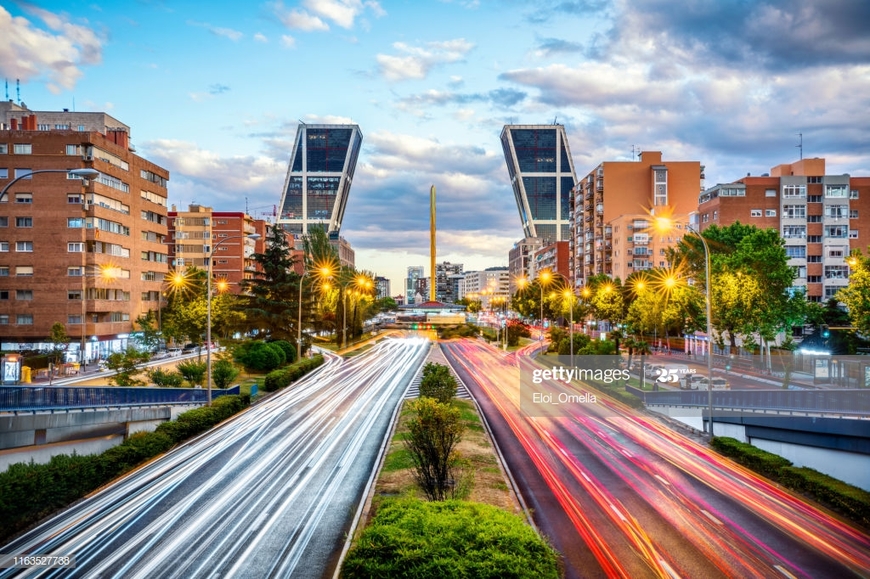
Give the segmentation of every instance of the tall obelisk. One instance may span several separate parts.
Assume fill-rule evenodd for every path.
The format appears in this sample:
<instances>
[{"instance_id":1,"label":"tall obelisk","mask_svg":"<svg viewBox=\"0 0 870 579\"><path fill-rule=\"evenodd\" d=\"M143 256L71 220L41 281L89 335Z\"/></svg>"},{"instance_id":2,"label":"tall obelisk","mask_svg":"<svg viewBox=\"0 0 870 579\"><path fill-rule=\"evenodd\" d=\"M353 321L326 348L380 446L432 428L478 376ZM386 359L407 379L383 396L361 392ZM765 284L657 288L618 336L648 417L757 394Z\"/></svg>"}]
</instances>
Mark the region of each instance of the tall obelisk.
<instances>
[{"instance_id":1,"label":"tall obelisk","mask_svg":"<svg viewBox=\"0 0 870 579\"><path fill-rule=\"evenodd\" d=\"M436 189L433 183L430 189L430 277L430 283L429 300L433 302L436 301L436 212Z\"/></svg>"}]
</instances>

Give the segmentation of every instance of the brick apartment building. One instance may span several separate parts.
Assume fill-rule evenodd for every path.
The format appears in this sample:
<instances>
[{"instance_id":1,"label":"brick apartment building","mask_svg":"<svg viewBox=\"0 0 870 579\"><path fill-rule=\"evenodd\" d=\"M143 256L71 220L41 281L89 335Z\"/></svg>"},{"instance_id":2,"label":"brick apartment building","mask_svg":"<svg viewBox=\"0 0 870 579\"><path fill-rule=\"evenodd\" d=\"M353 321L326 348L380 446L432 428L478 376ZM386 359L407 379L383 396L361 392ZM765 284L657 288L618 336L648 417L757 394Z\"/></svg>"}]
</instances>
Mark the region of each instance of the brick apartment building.
<instances>
[{"instance_id":1,"label":"brick apartment building","mask_svg":"<svg viewBox=\"0 0 870 579\"><path fill-rule=\"evenodd\" d=\"M571 277L570 264L570 243L567 241L561 241L548 244L533 253L534 271L537 272L547 270L560 275L570 282Z\"/></svg>"},{"instance_id":2,"label":"brick apartment building","mask_svg":"<svg viewBox=\"0 0 870 579\"><path fill-rule=\"evenodd\" d=\"M257 252L262 252L266 233L265 221L262 226L252 217L242 212L218 212L209 207L193 204L185 211L177 211L174 204L168 214L168 252L170 264L174 269L182 270L191 267L208 269L207 255L212 252L212 274L215 279L227 282L227 290L237 294L241 292L240 281L251 278L254 265L251 256ZM256 240L245 237L257 233L262 237Z\"/></svg>"},{"instance_id":3,"label":"brick apartment building","mask_svg":"<svg viewBox=\"0 0 870 579\"><path fill-rule=\"evenodd\" d=\"M719 184L703 192L699 199L699 226L701 230L713 224L727 226L737 221L763 228L776 228L785 241L786 252L797 275L794 285L805 289L809 301L827 301L841 288L848 284L849 275L848 256L853 249L865 249L870 243L870 220L865 219L870 212L870 177L852 177L848 175L826 175L825 158L810 158L772 168L770 174L759 176L747 176L729 184Z\"/></svg>"},{"instance_id":4,"label":"brick apartment building","mask_svg":"<svg viewBox=\"0 0 870 579\"><path fill-rule=\"evenodd\" d=\"M61 322L72 339L70 350L77 358L84 343L85 360L97 359L124 347L136 317L159 307L162 284L169 265L166 252L168 171L135 154L130 141L130 127L107 114L98 112L34 111L9 101L0 103L0 190L9 187L0 202L0 341L4 350L36 349L47 342L53 323ZM99 175L86 181L62 171L87 168L99 171ZM9 186L15 178L33 173Z\"/></svg>"},{"instance_id":5,"label":"brick apartment building","mask_svg":"<svg viewBox=\"0 0 870 579\"><path fill-rule=\"evenodd\" d=\"M637 161L616 161L604 162L578 181L573 190L574 210L572 217L572 272L575 289L584 286L588 277L598 274L607 274L624 280L634 272L666 265L663 257L666 248L672 246L680 236L678 232L672 236L653 234L649 229L649 212L660 207L667 208L678 223L688 223L689 215L697 211L699 194L703 189L703 166L697 161L662 161L662 152L644 150Z\"/></svg>"}]
</instances>

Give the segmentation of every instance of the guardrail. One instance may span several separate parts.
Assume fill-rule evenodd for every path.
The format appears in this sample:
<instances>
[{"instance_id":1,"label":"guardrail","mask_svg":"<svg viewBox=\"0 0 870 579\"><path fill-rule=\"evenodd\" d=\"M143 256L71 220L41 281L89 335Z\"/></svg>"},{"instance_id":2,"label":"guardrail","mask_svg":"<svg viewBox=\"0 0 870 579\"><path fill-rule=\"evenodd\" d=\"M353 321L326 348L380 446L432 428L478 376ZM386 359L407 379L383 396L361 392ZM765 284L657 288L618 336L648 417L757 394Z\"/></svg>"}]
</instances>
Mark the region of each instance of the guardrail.
<instances>
[{"instance_id":1,"label":"guardrail","mask_svg":"<svg viewBox=\"0 0 870 579\"><path fill-rule=\"evenodd\" d=\"M733 409L787 411L829 413L870 416L870 389L783 390L713 390L713 407ZM708 391L664 391L650 392L626 385L626 390L641 399L647 404L707 407L709 404Z\"/></svg>"},{"instance_id":2,"label":"guardrail","mask_svg":"<svg viewBox=\"0 0 870 579\"><path fill-rule=\"evenodd\" d=\"M0 386L0 412L37 411L128 406L188 404L206 404L207 389L197 388L115 387L70 387L26 386ZM212 389L212 399L224 395L236 395L240 393L240 385L225 389Z\"/></svg>"}]
</instances>

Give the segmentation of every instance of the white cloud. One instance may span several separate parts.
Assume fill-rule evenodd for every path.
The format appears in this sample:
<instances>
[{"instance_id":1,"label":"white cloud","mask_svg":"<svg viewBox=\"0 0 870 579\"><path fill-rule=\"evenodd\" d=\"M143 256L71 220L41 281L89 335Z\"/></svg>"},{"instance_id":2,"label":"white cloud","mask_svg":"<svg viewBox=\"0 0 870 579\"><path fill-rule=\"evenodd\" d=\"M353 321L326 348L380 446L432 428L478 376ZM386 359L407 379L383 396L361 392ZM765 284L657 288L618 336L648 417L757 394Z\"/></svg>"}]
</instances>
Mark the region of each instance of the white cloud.
<instances>
[{"instance_id":1,"label":"white cloud","mask_svg":"<svg viewBox=\"0 0 870 579\"><path fill-rule=\"evenodd\" d=\"M423 79L435 66L462 61L475 45L461 38L447 41L430 42L420 46L412 46L402 42L393 43L393 48L404 55L392 55L378 54L376 58L380 72L387 80Z\"/></svg>"},{"instance_id":2,"label":"white cloud","mask_svg":"<svg viewBox=\"0 0 870 579\"><path fill-rule=\"evenodd\" d=\"M291 29L305 31L328 31L330 26L318 17L311 15L307 11L295 10L284 11L279 14L279 18L284 25Z\"/></svg>"},{"instance_id":3,"label":"white cloud","mask_svg":"<svg viewBox=\"0 0 870 579\"><path fill-rule=\"evenodd\" d=\"M296 40L292 36L286 35L281 35L281 45L286 48L296 48Z\"/></svg>"},{"instance_id":4,"label":"white cloud","mask_svg":"<svg viewBox=\"0 0 870 579\"><path fill-rule=\"evenodd\" d=\"M54 13L28 5L24 9L42 20L54 34L37 28L25 18L13 16L0 5L0 55L0 74L9 78L16 78L26 81L38 78L47 71L47 89L56 94L65 89L72 90L83 73L80 65L98 65L102 59L102 43L96 34L88 27L71 23Z\"/></svg>"},{"instance_id":5,"label":"white cloud","mask_svg":"<svg viewBox=\"0 0 870 579\"><path fill-rule=\"evenodd\" d=\"M268 38L263 34L259 32L258 32L253 35L253 39L258 42L264 43L268 43Z\"/></svg>"},{"instance_id":6,"label":"white cloud","mask_svg":"<svg viewBox=\"0 0 870 579\"><path fill-rule=\"evenodd\" d=\"M386 13L377 1L345 0L305 0L303 3L307 9L325 18L334 22L339 26L346 29L352 28L357 17L367 9L371 10L378 18Z\"/></svg>"},{"instance_id":7,"label":"white cloud","mask_svg":"<svg viewBox=\"0 0 870 579\"><path fill-rule=\"evenodd\" d=\"M243 37L243 33L232 29L219 27L210 27L209 30L214 34L218 36L222 36L234 41L238 41Z\"/></svg>"}]
</instances>

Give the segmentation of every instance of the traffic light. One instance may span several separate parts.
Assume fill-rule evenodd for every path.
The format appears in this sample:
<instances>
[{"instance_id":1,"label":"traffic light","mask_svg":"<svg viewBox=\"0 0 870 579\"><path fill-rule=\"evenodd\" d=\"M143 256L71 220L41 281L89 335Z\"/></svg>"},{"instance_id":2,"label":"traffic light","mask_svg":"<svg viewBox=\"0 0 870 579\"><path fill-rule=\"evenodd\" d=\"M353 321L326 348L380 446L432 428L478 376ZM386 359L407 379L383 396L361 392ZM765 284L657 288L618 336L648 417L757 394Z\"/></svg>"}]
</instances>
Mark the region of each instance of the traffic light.
<instances>
[{"instance_id":1,"label":"traffic light","mask_svg":"<svg viewBox=\"0 0 870 579\"><path fill-rule=\"evenodd\" d=\"M828 339L830 336L830 331L828 325L824 324L822 325L821 326L821 337L824 339Z\"/></svg>"}]
</instances>

